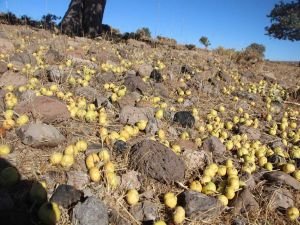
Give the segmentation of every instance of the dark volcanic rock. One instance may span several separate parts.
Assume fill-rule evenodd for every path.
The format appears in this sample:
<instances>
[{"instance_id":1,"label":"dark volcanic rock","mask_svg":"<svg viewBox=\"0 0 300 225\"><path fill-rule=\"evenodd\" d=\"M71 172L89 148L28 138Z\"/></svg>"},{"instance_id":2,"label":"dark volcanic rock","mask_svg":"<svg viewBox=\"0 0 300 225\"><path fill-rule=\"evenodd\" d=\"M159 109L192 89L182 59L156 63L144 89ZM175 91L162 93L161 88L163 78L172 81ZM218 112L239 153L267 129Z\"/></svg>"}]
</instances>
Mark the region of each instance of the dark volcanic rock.
<instances>
[{"instance_id":1,"label":"dark volcanic rock","mask_svg":"<svg viewBox=\"0 0 300 225\"><path fill-rule=\"evenodd\" d=\"M230 205L234 207L233 212L235 213L233 214L247 213L251 211L255 211L259 209L259 206L257 202L254 198L251 192L247 189L247 188L237 193L236 197L233 200Z\"/></svg>"},{"instance_id":2,"label":"dark volcanic rock","mask_svg":"<svg viewBox=\"0 0 300 225\"><path fill-rule=\"evenodd\" d=\"M179 204L185 209L186 215L187 216L194 220L198 220L211 219L218 217L222 212L224 208L218 200L217 198L203 194L198 192L192 191L187 190L180 194L178 197Z\"/></svg>"},{"instance_id":3,"label":"dark volcanic rock","mask_svg":"<svg viewBox=\"0 0 300 225\"><path fill-rule=\"evenodd\" d=\"M272 171L268 173L265 173L262 177L272 183L279 185L286 185L291 187L297 190L300 190L300 182L298 181L294 178L286 173L285 173L281 171Z\"/></svg>"},{"instance_id":4,"label":"dark volcanic rock","mask_svg":"<svg viewBox=\"0 0 300 225\"><path fill-rule=\"evenodd\" d=\"M73 186L69 185L62 184L60 185L59 185L53 194L50 200L50 201L55 202L64 207L65 208L67 208L72 205L77 203L81 199L82 195L82 192L74 188Z\"/></svg>"},{"instance_id":5,"label":"dark volcanic rock","mask_svg":"<svg viewBox=\"0 0 300 225\"><path fill-rule=\"evenodd\" d=\"M176 112L174 116L173 121L176 122L180 123L183 127L190 127L190 128L194 126L195 120L195 119L191 112L187 111L179 111L181 112Z\"/></svg>"},{"instance_id":6,"label":"dark volcanic rock","mask_svg":"<svg viewBox=\"0 0 300 225\"><path fill-rule=\"evenodd\" d=\"M141 172L157 180L162 182L169 183L182 180L184 177L185 169L184 162L170 149L158 142L150 140L144 140L134 145L131 149L130 156L130 163L131 168L136 169Z\"/></svg>"},{"instance_id":7,"label":"dark volcanic rock","mask_svg":"<svg viewBox=\"0 0 300 225\"><path fill-rule=\"evenodd\" d=\"M124 83L125 87L126 86L128 90L134 92L132 91L137 91L143 93L141 94L145 94L146 93L148 88L144 81L143 81L141 77L133 75L129 75L125 78Z\"/></svg>"},{"instance_id":8,"label":"dark volcanic rock","mask_svg":"<svg viewBox=\"0 0 300 225\"><path fill-rule=\"evenodd\" d=\"M151 72L150 77L150 78L154 80L159 83L160 82L164 81L163 80L163 78L161 74L158 70L155 69Z\"/></svg>"}]
</instances>

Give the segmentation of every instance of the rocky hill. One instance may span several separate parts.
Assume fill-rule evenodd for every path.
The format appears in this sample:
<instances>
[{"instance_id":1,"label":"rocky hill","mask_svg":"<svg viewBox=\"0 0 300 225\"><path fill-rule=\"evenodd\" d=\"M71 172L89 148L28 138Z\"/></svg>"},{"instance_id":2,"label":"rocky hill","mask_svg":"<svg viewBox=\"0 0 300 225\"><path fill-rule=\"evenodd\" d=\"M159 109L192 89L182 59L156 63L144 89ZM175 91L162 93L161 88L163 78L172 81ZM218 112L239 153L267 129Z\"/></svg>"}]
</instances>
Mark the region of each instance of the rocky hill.
<instances>
[{"instance_id":1,"label":"rocky hill","mask_svg":"<svg viewBox=\"0 0 300 225\"><path fill-rule=\"evenodd\" d=\"M300 67L296 64L271 62L238 56L227 52L211 51L180 45L170 39L148 40L140 41L132 39L109 40L109 36L95 39L73 38L23 26L12 26L1 24L0 29L0 88L1 134L0 155L0 212L1 224L79 224L83 225L110 224L192 224L297 224L300 204Z\"/></svg>"}]
</instances>

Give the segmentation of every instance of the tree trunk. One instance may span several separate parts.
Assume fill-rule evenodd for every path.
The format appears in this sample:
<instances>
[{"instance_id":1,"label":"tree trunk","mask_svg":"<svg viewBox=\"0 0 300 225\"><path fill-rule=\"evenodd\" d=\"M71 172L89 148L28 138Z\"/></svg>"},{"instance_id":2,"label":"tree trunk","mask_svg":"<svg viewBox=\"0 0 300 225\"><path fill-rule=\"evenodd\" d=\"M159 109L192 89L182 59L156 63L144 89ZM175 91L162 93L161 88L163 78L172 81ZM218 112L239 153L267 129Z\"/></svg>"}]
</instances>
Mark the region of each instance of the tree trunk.
<instances>
[{"instance_id":1,"label":"tree trunk","mask_svg":"<svg viewBox=\"0 0 300 225\"><path fill-rule=\"evenodd\" d=\"M71 0L69 7L60 25L62 32L68 35L85 36L93 38L100 35L101 31L102 21L104 10L105 10L106 0Z\"/></svg>"}]
</instances>

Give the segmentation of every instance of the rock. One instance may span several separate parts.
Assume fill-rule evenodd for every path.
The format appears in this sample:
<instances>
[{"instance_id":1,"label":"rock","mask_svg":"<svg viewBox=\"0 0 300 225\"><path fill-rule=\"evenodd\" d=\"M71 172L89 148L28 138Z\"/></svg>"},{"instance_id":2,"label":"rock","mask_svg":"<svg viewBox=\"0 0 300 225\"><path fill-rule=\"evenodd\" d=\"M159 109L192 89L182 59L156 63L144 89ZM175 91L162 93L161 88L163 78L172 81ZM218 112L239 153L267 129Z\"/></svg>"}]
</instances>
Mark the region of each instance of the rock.
<instances>
[{"instance_id":1,"label":"rock","mask_svg":"<svg viewBox=\"0 0 300 225\"><path fill-rule=\"evenodd\" d=\"M247 213L259 210L259 206L257 202L254 198L251 192L246 188L241 191L237 193L235 198L234 198L230 204L233 208L234 206L233 212L234 214Z\"/></svg>"},{"instance_id":2,"label":"rock","mask_svg":"<svg viewBox=\"0 0 300 225\"><path fill-rule=\"evenodd\" d=\"M68 171L67 174L67 184L70 185L79 190L83 190L85 187L89 182L89 177L86 172L80 171Z\"/></svg>"},{"instance_id":3,"label":"rock","mask_svg":"<svg viewBox=\"0 0 300 225\"><path fill-rule=\"evenodd\" d=\"M232 221L231 225L247 225L248 223L246 219L243 217L239 216L235 218L232 220Z\"/></svg>"},{"instance_id":4,"label":"rock","mask_svg":"<svg viewBox=\"0 0 300 225\"><path fill-rule=\"evenodd\" d=\"M115 79L115 75L113 73L109 72L106 73L101 74L97 74L96 76L96 79L99 84L102 84L114 81Z\"/></svg>"},{"instance_id":5,"label":"rock","mask_svg":"<svg viewBox=\"0 0 300 225\"><path fill-rule=\"evenodd\" d=\"M70 114L67 108L66 104L54 98L43 96L37 96L39 97L35 97L32 101L25 101L21 102L15 107L15 111L19 114L32 114L34 118L38 119L46 123L60 122L63 121L67 120L70 118Z\"/></svg>"},{"instance_id":6,"label":"rock","mask_svg":"<svg viewBox=\"0 0 300 225\"><path fill-rule=\"evenodd\" d=\"M48 66L47 72L48 80L51 82L62 83L66 78L64 72L62 71L61 70L58 66L50 66L49 68Z\"/></svg>"},{"instance_id":7,"label":"rock","mask_svg":"<svg viewBox=\"0 0 300 225\"><path fill-rule=\"evenodd\" d=\"M9 194L4 190L0 190L0 212L3 211L8 211L13 209L14 208L14 204L13 200Z\"/></svg>"},{"instance_id":8,"label":"rock","mask_svg":"<svg viewBox=\"0 0 300 225\"><path fill-rule=\"evenodd\" d=\"M72 221L73 224L82 225L108 225L108 213L107 208L104 203L95 197L88 197L83 203L79 202L74 208L73 210Z\"/></svg>"},{"instance_id":9,"label":"rock","mask_svg":"<svg viewBox=\"0 0 300 225\"><path fill-rule=\"evenodd\" d=\"M296 190L300 190L300 182L298 181L294 178L286 173L285 173L281 171L270 171L272 172L264 173L263 178L274 184L279 185L286 185L291 187L295 189Z\"/></svg>"},{"instance_id":10,"label":"rock","mask_svg":"<svg viewBox=\"0 0 300 225\"><path fill-rule=\"evenodd\" d=\"M184 177L185 169L184 162L170 149L158 142L150 140L144 140L132 146L130 153L130 167L135 170L136 169L142 173L151 177L161 182L170 183L182 180Z\"/></svg>"},{"instance_id":11,"label":"rock","mask_svg":"<svg viewBox=\"0 0 300 225\"><path fill-rule=\"evenodd\" d=\"M246 186L249 190L253 190L256 186L256 182L254 178L251 174L247 173L242 173L240 177L240 180L244 182L245 182Z\"/></svg>"},{"instance_id":12,"label":"rock","mask_svg":"<svg viewBox=\"0 0 300 225\"><path fill-rule=\"evenodd\" d=\"M161 74L158 70L155 69L151 72L150 77L150 78L154 80L158 83L163 82L163 78Z\"/></svg>"},{"instance_id":13,"label":"rock","mask_svg":"<svg viewBox=\"0 0 300 225\"><path fill-rule=\"evenodd\" d=\"M130 212L135 218L136 220L141 221L152 221L156 219L157 217L158 212L158 208L156 204L146 200L142 203L140 203L131 207Z\"/></svg>"},{"instance_id":14,"label":"rock","mask_svg":"<svg viewBox=\"0 0 300 225\"><path fill-rule=\"evenodd\" d=\"M250 71L246 71L242 73L241 72L241 76L247 78L254 78L255 77L254 73L253 73Z\"/></svg>"},{"instance_id":15,"label":"rock","mask_svg":"<svg viewBox=\"0 0 300 225\"><path fill-rule=\"evenodd\" d=\"M107 98L103 96L98 95L96 98L95 104L96 102L96 107L99 108L102 106L107 107L111 104L108 99L109 98Z\"/></svg>"},{"instance_id":16,"label":"rock","mask_svg":"<svg viewBox=\"0 0 300 225\"><path fill-rule=\"evenodd\" d=\"M194 73L191 67L187 65L183 65L181 68L181 73L186 74L188 74L193 75Z\"/></svg>"},{"instance_id":17,"label":"rock","mask_svg":"<svg viewBox=\"0 0 300 225\"><path fill-rule=\"evenodd\" d=\"M7 65L8 64L3 61L0 61L0 74L2 74L8 70Z\"/></svg>"},{"instance_id":18,"label":"rock","mask_svg":"<svg viewBox=\"0 0 300 225\"><path fill-rule=\"evenodd\" d=\"M79 191L72 186L70 185L62 184L57 187L57 188L50 199L50 201L55 202L65 208L69 208L70 206L79 202L82 196L82 192Z\"/></svg>"},{"instance_id":19,"label":"rock","mask_svg":"<svg viewBox=\"0 0 300 225\"><path fill-rule=\"evenodd\" d=\"M256 140L260 139L261 135L260 131L259 130L252 127L243 126L239 126L238 128L238 132L241 134L247 134L248 139L251 140Z\"/></svg>"},{"instance_id":20,"label":"rock","mask_svg":"<svg viewBox=\"0 0 300 225\"><path fill-rule=\"evenodd\" d=\"M138 172L131 170L129 171L128 171L124 174L121 177L121 183L120 188L124 189L125 190L134 189L139 190L141 186L141 184L138 178L139 174Z\"/></svg>"},{"instance_id":21,"label":"rock","mask_svg":"<svg viewBox=\"0 0 300 225\"><path fill-rule=\"evenodd\" d=\"M154 92L160 94L162 97L167 98L169 97L169 92L165 85L162 83L155 83L154 86L154 90L155 88Z\"/></svg>"},{"instance_id":22,"label":"rock","mask_svg":"<svg viewBox=\"0 0 300 225\"><path fill-rule=\"evenodd\" d=\"M152 108L145 107L143 108L128 106L126 106L121 109L119 117L122 124L125 124L134 125L141 120L147 120L147 122L149 118L153 118L154 113Z\"/></svg>"},{"instance_id":23,"label":"rock","mask_svg":"<svg viewBox=\"0 0 300 225\"><path fill-rule=\"evenodd\" d=\"M32 101L36 96L36 95L35 91L31 90L27 90L23 92L22 92L19 99L20 99L20 102L25 101Z\"/></svg>"},{"instance_id":24,"label":"rock","mask_svg":"<svg viewBox=\"0 0 300 225\"><path fill-rule=\"evenodd\" d=\"M126 219L121 216L116 210L112 210L109 215L109 223L112 225L130 225L131 223Z\"/></svg>"},{"instance_id":25,"label":"rock","mask_svg":"<svg viewBox=\"0 0 300 225\"><path fill-rule=\"evenodd\" d=\"M126 106L130 106L134 107L135 106L135 102L140 98L140 95L136 92L131 92L127 94L123 97L117 102L119 106L121 109Z\"/></svg>"},{"instance_id":26,"label":"rock","mask_svg":"<svg viewBox=\"0 0 300 225\"><path fill-rule=\"evenodd\" d=\"M0 37L0 52L6 54L9 52L13 52L15 49L15 48L13 44L10 39Z\"/></svg>"},{"instance_id":27,"label":"rock","mask_svg":"<svg viewBox=\"0 0 300 225\"><path fill-rule=\"evenodd\" d=\"M126 86L128 90L133 92L134 91L140 92L140 93L144 94L146 93L148 88L144 81L143 81L141 77L133 75L129 75L125 78L124 83L125 87Z\"/></svg>"},{"instance_id":28,"label":"rock","mask_svg":"<svg viewBox=\"0 0 300 225\"><path fill-rule=\"evenodd\" d=\"M98 93L98 91L97 90L93 88L88 86L89 87L77 87L75 91L75 94L78 96L82 96L86 98L87 100L92 101L92 102L96 100Z\"/></svg>"},{"instance_id":29,"label":"rock","mask_svg":"<svg viewBox=\"0 0 300 225\"><path fill-rule=\"evenodd\" d=\"M17 87L28 84L27 83L27 78L25 76L18 74L20 73L15 73L9 70L10 71L6 71L0 78L0 88L1 88L8 85L14 85L12 86Z\"/></svg>"},{"instance_id":30,"label":"rock","mask_svg":"<svg viewBox=\"0 0 300 225\"><path fill-rule=\"evenodd\" d=\"M150 76L151 72L153 71L153 67L151 65L147 64L142 64L140 65L136 68L136 69L139 75L144 76Z\"/></svg>"},{"instance_id":31,"label":"rock","mask_svg":"<svg viewBox=\"0 0 300 225\"><path fill-rule=\"evenodd\" d=\"M126 142L125 142L121 140L117 140L114 144L113 148L116 152L120 154L121 153L122 153L127 149L127 145Z\"/></svg>"},{"instance_id":32,"label":"rock","mask_svg":"<svg viewBox=\"0 0 300 225\"><path fill-rule=\"evenodd\" d=\"M210 137L204 140L202 147L203 150L209 153L212 153L213 156L224 156L225 152L226 152L226 148L223 144L217 137L211 136Z\"/></svg>"},{"instance_id":33,"label":"rock","mask_svg":"<svg viewBox=\"0 0 300 225\"><path fill-rule=\"evenodd\" d=\"M63 55L60 53L61 52L53 49L49 49L45 55L45 57L44 58L46 63L52 65L50 64L54 64L62 61L63 59Z\"/></svg>"},{"instance_id":34,"label":"rock","mask_svg":"<svg viewBox=\"0 0 300 225\"><path fill-rule=\"evenodd\" d=\"M262 75L264 79L270 82L276 82L277 79L274 73L272 72L267 71L262 74Z\"/></svg>"},{"instance_id":35,"label":"rock","mask_svg":"<svg viewBox=\"0 0 300 225\"><path fill-rule=\"evenodd\" d=\"M29 64L32 66L36 65L36 61L35 57L31 54L25 51L26 52L21 52L15 53L12 57L11 55L10 60L13 64L17 63L20 63L24 65Z\"/></svg>"},{"instance_id":36,"label":"rock","mask_svg":"<svg viewBox=\"0 0 300 225\"><path fill-rule=\"evenodd\" d=\"M218 71L220 72L217 72L216 76L220 78L222 81L232 83L233 81L233 80L229 74L223 71Z\"/></svg>"},{"instance_id":37,"label":"rock","mask_svg":"<svg viewBox=\"0 0 300 225\"><path fill-rule=\"evenodd\" d=\"M294 206L294 202L292 193L288 190L283 188L267 187L265 187L264 190L267 191L268 196L270 196L270 200L269 207L273 209L286 209L290 207Z\"/></svg>"},{"instance_id":38,"label":"rock","mask_svg":"<svg viewBox=\"0 0 300 225\"><path fill-rule=\"evenodd\" d=\"M159 122L156 118L152 117L148 119L148 121L145 131L147 134L156 135L154 134L158 131L159 127Z\"/></svg>"},{"instance_id":39,"label":"rock","mask_svg":"<svg viewBox=\"0 0 300 225\"><path fill-rule=\"evenodd\" d=\"M180 112L176 112L174 116L173 121L176 122L180 123L182 127L187 127L191 128L193 127L195 123L195 119L191 112L187 111L178 111Z\"/></svg>"},{"instance_id":40,"label":"rock","mask_svg":"<svg viewBox=\"0 0 300 225\"><path fill-rule=\"evenodd\" d=\"M256 95L252 93L250 93L246 91L236 91L232 93L234 96L238 96L239 98L243 98L247 99L251 101L257 101L258 99L257 95Z\"/></svg>"},{"instance_id":41,"label":"rock","mask_svg":"<svg viewBox=\"0 0 300 225\"><path fill-rule=\"evenodd\" d=\"M200 151L188 149L184 151L182 155L182 158L185 164L185 167L189 170L203 169L205 167L207 159L206 160L206 156L204 152L205 151Z\"/></svg>"},{"instance_id":42,"label":"rock","mask_svg":"<svg viewBox=\"0 0 300 225\"><path fill-rule=\"evenodd\" d=\"M54 147L65 141L65 137L54 127L51 125L49 125L41 123L31 123L33 124L29 124L22 126L16 130L16 132L19 137L24 144L27 145L37 148L43 146Z\"/></svg>"},{"instance_id":43,"label":"rock","mask_svg":"<svg viewBox=\"0 0 300 225\"><path fill-rule=\"evenodd\" d=\"M223 206L221 204L217 199L217 198L203 194L198 192L187 190L178 195L178 199L179 205L181 205L185 210L187 218L188 217L193 220L206 220L213 219L217 217L221 214L223 210Z\"/></svg>"}]
</instances>

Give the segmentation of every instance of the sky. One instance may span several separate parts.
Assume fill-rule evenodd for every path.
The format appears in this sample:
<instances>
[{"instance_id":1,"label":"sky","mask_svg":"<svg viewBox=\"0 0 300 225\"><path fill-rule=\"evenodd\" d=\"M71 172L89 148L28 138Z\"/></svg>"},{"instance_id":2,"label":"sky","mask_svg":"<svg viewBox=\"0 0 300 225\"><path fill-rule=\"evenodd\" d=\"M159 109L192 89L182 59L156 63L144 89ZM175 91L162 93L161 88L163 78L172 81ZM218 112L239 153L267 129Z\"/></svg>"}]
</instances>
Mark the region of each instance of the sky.
<instances>
[{"instance_id":1,"label":"sky","mask_svg":"<svg viewBox=\"0 0 300 225\"><path fill-rule=\"evenodd\" d=\"M154 37L158 35L169 37L176 39L178 43L187 44L194 44L200 47L199 38L202 36L207 36L211 43L210 50L221 46L238 50L245 48L252 43L256 43L263 44L266 48L265 59L275 60L300 61L300 41L294 42L283 40L278 40L267 36L264 28L270 24L270 20L267 16L275 5L280 0L107 0L103 21L106 24L118 29L122 32L131 32L143 27L148 27ZM34 19L39 19L48 12L59 16L63 16L68 7L70 0L0 0L0 12L5 12L10 11L14 13L18 16L27 15Z\"/></svg>"}]
</instances>

